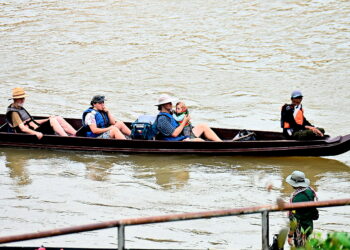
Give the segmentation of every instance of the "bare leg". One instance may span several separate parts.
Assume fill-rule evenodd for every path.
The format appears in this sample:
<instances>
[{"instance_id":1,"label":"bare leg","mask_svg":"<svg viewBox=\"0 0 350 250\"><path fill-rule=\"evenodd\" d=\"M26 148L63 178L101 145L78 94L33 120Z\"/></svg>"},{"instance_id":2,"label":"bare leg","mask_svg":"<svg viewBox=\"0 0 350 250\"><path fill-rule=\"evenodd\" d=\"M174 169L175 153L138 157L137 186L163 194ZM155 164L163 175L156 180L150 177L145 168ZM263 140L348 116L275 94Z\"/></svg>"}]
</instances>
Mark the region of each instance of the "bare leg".
<instances>
[{"instance_id":1,"label":"bare leg","mask_svg":"<svg viewBox=\"0 0 350 250\"><path fill-rule=\"evenodd\" d=\"M200 137L203 133L208 140L221 142L222 141L215 133L207 124L199 124L194 127L192 131L196 137Z\"/></svg>"},{"instance_id":2,"label":"bare leg","mask_svg":"<svg viewBox=\"0 0 350 250\"><path fill-rule=\"evenodd\" d=\"M75 136L77 131L65 120L60 116L58 116L54 117L56 118L58 122L65 132L71 135L74 135Z\"/></svg>"},{"instance_id":3,"label":"bare leg","mask_svg":"<svg viewBox=\"0 0 350 250\"><path fill-rule=\"evenodd\" d=\"M191 141L205 141L201 138L194 138L192 139L188 139Z\"/></svg>"},{"instance_id":4,"label":"bare leg","mask_svg":"<svg viewBox=\"0 0 350 250\"><path fill-rule=\"evenodd\" d=\"M124 122L120 121L117 121L115 124L116 127L125 135L130 136L131 134L131 130L126 126Z\"/></svg>"},{"instance_id":5,"label":"bare leg","mask_svg":"<svg viewBox=\"0 0 350 250\"><path fill-rule=\"evenodd\" d=\"M57 117L52 117L49 119L50 123L50 124L53 129L58 135L63 136L68 136L67 134L61 126L56 118Z\"/></svg>"},{"instance_id":6,"label":"bare leg","mask_svg":"<svg viewBox=\"0 0 350 250\"><path fill-rule=\"evenodd\" d=\"M123 139L125 140L126 138L124 134L116 127L114 127L114 128L110 130L110 134L111 138L118 139Z\"/></svg>"}]
</instances>

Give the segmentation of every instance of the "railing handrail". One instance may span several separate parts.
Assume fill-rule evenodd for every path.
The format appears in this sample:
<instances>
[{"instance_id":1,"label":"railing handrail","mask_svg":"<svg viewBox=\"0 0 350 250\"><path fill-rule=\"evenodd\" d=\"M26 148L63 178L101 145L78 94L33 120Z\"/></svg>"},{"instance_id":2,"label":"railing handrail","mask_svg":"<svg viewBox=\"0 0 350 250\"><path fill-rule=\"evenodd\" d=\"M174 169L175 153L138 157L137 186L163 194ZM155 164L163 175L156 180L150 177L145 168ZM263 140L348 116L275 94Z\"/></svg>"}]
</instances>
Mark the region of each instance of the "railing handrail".
<instances>
[{"instance_id":1,"label":"railing handrail","mask_svg":"<svg viewBox=\"0 0 350 250\"><path fill-rule=\"evenodd\" d=\"M279 204L271 205L266 205L250 207L221 210L199 212L195 212L178 214L155 216L148 217L134 218L115 220L91 224L82 225L44 231L34 233L6 236L0 237L0 244L21 241L57 236L103 229L115 227L147 224L167 222L200 219L204 219L216 217L233 216L235 215L250 214L268 212L272 212L285 211L309 207L326 207L350 205L350 198L346 199L342 199L310 202L288 203L282 201L276 202Z\"/></svg>"}]
</instances>

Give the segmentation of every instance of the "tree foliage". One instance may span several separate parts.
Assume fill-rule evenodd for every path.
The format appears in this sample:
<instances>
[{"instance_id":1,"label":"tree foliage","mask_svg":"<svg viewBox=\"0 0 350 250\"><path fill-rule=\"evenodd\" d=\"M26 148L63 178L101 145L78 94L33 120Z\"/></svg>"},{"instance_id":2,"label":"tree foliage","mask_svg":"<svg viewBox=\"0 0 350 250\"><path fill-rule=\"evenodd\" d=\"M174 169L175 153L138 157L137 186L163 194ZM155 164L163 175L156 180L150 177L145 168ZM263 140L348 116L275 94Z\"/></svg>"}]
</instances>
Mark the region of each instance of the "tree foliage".
<instances>
[{"instance_id":1,"label":"tree foliage","mask_svg":"<svg viewBox=\"0 0 350 250\"><path fill-rule=\"evenodd\" d=\"M316 249L329 250L350 250L350 234L346 232L336 232L332 233L328 233L326 239L323 239L321 233L315 234L314 237L310 237L306 242L305 246L301 248L295 248L293 249L302 250L312 250Z\"/></svg>"}]
</instances>

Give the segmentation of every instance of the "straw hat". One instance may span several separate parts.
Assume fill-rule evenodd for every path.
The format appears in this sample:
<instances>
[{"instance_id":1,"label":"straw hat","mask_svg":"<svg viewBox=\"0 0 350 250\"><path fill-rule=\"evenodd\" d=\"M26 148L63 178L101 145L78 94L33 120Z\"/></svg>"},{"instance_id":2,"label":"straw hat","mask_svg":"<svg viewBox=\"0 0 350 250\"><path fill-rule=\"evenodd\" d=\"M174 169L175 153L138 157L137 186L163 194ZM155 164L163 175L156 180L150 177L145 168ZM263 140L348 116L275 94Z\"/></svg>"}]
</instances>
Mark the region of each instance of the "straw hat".
<instances>
[{"instance_id":1,"label":"straw hat","mask_svg":"<svg viewBox=\"0 0 350 250\"><path fill-rule=\"evenodd\" d=\"M17 87L13 89L12 92L12 98L11 98L8 100L14 99L18 99L27 97L29 95L26 95L24 89L19 87Z\"/></svg>"},{"instance_id":2,"label":"straw hat","mask_svg":"<svg viewBox=\"0 0 350 250\"><path fill-rule=\"evenodd\" d=\"M163 94L159 97L158 102L159 103L155 104L155 106L159 106L167 103L171 103L174 102L174 98L173 100L169 95L165 94Z\"/></svg>"},{"instance_id":3,"label":"straw hat","mask_svg":"<svg viewBox=\"0 0 350 250\"><path fill-rule=\"evenodd\" d=\"M286 178L286 182L290 184L291 186L296 187L308 187L310 184L310 180L306 178L304 173L300 171L294 171L293 173Z\"/></svg>"}]
</instances>

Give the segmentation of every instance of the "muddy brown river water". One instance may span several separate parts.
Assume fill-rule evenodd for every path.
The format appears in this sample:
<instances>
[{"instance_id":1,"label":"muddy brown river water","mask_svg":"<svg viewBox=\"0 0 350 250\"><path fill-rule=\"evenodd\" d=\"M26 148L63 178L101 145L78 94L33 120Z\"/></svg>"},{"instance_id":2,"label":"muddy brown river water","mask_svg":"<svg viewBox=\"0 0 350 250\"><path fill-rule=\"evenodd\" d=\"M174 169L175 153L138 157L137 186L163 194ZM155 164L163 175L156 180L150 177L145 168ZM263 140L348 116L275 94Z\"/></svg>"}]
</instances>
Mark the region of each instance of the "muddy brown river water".
<instances>
[{"instance_id":1,"label":"muddy brown river water","mask_svg":"<svg viewBox=\"0 0 350 250\"><path fill-rule=\"evenodd\" d=\"M325 0L305 1L247 1L243 0L189 1L130 0L122 1L101 0L73 1L64 0L0 1L0 105L4 114L13 87L22 86L29 93L24 106L34 115L60 114L65 117L80 117L89 104L91 97L97 93L107 96L106 104L119 120L134 121L141 114L156 114L155 102L160 93L166 93L185 101L191 113L193 124L206 122L209 126L279 131L280 106L288 101L292 90L299 89L303 90L306 116L312 123L325 128L328 134L336 136L350 133L350 93L349 89L350 63L350 2ZM271 204L280 196L287 201L292 190L284 180L294 169L304 171L318 192L320 200L350 198L350 152L332 157L243 157L131 155L0 148L0 235L4 236L125 218L223 209ZM126 230L126 248L261 249L261 215L249 215L234 217L129 227ZM12 245L75 247L117 247L117 228L93 232L17 243ZM332 231L350 231L350 212L348 207L320 208L320 219L315 222L315 230L324 233ZM286 213L275 213L270 216L271 235L287 224ZM272 183L272 191L265 187Z\"/></svg>"}]
</instances>

